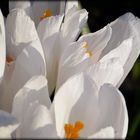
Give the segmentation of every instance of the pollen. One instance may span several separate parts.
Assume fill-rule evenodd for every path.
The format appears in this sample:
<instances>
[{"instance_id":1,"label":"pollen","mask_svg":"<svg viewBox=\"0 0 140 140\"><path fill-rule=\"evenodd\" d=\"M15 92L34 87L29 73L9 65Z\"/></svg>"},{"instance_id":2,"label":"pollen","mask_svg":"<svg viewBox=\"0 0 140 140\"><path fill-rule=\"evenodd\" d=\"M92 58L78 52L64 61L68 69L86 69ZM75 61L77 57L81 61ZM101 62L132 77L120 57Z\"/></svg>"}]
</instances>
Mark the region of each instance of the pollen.
<instances>
[{"instance_id":1,"label":"pollen","mask_svg":"<svg viewBox=\"0 0 140 140\"><path fill-rule=\"evenodd\" d=\"M7 64L9 64L13 62L14 61L13 57L9 56L7 56L6 59Z\"/></svg>"},{"instance_id":2,"label":"pollen","mask_svg":"<svg viewBox=\"0 0 140 140\"><path fill-rule=\"evenodd\" d=\"M91 51L90 52L86 52L86 53L89 57L93 57L91 56L93 55Z\"/></svg>"},{"instance_id":3,"label":"pollen","mask_svg":"<svg viewBox=\"0 0 140 140\"><path fill-rule=\"evenodd\" d=\"M47 9L40 18L40 20L42 20L51 16L52 16L52 11L49 9Z\"/></svg>"},{"instance_id":4,"label":"pollen","mask_svg":"<svg viewBox=\"0 0 140 140\"><path fill-rule=\"evenodd\" d=\"M85 54L86 54L90 57L92 57L93 54L92 51L89 51L89 46L87 42L84 42L86 43L82 46L85 48Z\"/></svg>"},{"instance_id":5,"label":"pollen","mask_svg":"<svg viewBox=\"0 0 140 140\"><path fill-rule=\"evenodd\" d=\"M83 47L87 49L89 48L89 46L87 42L86 41Z\"/></svg>"},{"instance_id":6,"label":"pollen","mask_svg":"<svg viewBox=\"0 0 140 140\"><path fill-rule=\"evenodd\" d=\"M79 137L79 131L84 128L84 124L80 121L76 121L74 125L70 124L66 124L64 125L65 135L66 139L78 139Z\"/></svg>"}]
</instances>

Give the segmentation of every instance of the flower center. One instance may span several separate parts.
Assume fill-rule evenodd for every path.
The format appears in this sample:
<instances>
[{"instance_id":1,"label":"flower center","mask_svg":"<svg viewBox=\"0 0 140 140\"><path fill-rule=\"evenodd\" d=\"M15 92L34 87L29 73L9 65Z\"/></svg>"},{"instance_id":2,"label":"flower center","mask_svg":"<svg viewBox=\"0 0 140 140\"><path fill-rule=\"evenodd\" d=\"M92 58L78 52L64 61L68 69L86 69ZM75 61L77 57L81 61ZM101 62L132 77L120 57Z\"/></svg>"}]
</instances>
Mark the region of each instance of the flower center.
<instances>
[{"instance_id":1,"label":"flower center","mask_svg":"<svg viewBox=\"0 0 140 140\"><path fill-rule=\"evenodd\" d=\"M90 52L89 50L89 46L87 42L86 41L83 47L86 49L85 53L90 57L93 55L91 50Z\"/></svg>"},{"instance_id":2,"label":"flower center","mask_svg":"<svg viewBox=\"0 0 140 140\"><path fill-rule=\"evenodd\" d=\"M7 56L6 58L6 62L9 66L14 60L14 58L10 56Z\"/></svg>"},{"instance_id":3,"label":"flower center","mask_svg":"<svg viewBox=\"0 0 140 140\"><path fill-rule=\"evenodd\" d=\"M49 9L47 9L40 18L42 20L51 16L52 16L52 11Z\"/></svg>"},{"instance_id":4,"label":"flower center","mask_svg":"<svg viewBox=\"0 0 140 140\"><path fill-rule=\"evenodd\" d=\"M76 121L74 125L70 124L65 124L64 127L66 139L78 139L79 137L79 132L82 128L83 130L84 124L80 121Z\"/></svg>"}]
</instances>

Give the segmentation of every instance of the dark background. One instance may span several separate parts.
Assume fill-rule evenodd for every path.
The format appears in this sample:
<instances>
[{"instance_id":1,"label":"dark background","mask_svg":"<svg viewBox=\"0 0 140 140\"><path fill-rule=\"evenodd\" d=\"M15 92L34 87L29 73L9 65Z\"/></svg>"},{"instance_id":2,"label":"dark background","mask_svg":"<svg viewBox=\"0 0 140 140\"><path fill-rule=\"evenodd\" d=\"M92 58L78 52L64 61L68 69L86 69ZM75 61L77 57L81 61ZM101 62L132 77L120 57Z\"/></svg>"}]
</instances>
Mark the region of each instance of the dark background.
<instances>
[{"instance_id":1,"label":"dark background","mask_svg":"<svg viewBox=\"0 0 140 140\"><path fill-rule=\"evenodd\" d=\"M96 31L100 29L120 16L126 13L127 12L131 12L136 16L140 17L140 8L139 1L137 0L80 0L82 7L84 7L89 13L89 15L88 24L91 31L92 32ZM127 77L120 88L126 100L127 108L128 108L129 120L129 129L127 137L127 139L134 139L139 138L140 130L140 84L140 59L138 59L135 64L132 70ZM8 0L2 0L0 3L0 7L4 16L6 17L8 13Z\"/></svg>"}]
</instances>

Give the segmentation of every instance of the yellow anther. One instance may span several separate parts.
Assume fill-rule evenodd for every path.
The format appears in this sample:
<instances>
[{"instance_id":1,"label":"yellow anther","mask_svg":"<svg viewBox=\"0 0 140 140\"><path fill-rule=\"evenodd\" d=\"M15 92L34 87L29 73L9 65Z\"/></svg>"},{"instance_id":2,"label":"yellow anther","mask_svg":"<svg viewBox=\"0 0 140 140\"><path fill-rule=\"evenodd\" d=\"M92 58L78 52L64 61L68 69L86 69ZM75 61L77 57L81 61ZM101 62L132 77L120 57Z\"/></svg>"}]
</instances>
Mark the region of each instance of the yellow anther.
<instances>
[{"instance_id":1,"label":"yellow anther","mask_svg":"<svg viewBox=\"0 0 140 140\"><path fill-rule=\"evenodd\" d=\"M72 133L69 139L78 139L79 138L79 134L77 133Z\"/></svg>"},{"instance_id":2,"label":"yellow anther","mask_svg":"<svg viewBox=\"0 0 140 140\"><path fill-rule=\"evenodd\" d=\"M89 48L89 46L87 42L86 41L83 47L87 49Z\"/></svg>"},{"instance_id":3,"label":"yellow anther","mask_svg":"<svg viewBox=\"0 0 140 140\"><path fill-rule=\"evenodd\" d=\"M90 52L86 52L87 55L91 57L93 55L91 51Z\"/></svg>"},{"instance_id":4,"label":"yellow anther","mask_svg":"<svg viewBox=\"0 0 140 140\"><path fill-rule=\"evenodd\" d=\"M83 47L86 49L85 52L90 58L92 55L93 55L91 51L89 51L89 46L87 42L86 41Z\"/></svg>"},{"instance_id":5,"label":"yellow anther","mask_svg":"<svg viewBox=\"0 0 140 140\"><path fill-rule=\"evenodd\" d=\"M71 124L65 124L64 129L66 133L66 134L70 133L74 128Z\"/></svg>"},{"instance_id":6,"label":"yellow anther","mask_svg":"<svg viewBox=\"0 0 140 140\"><path fill-rule=\"evenodd\" d=\"M52 16L52 12L49 8L48 10L46 10L40 18L42 20L51 16Z\"/></svg>"},{"instance_id":7,"label":"yellow anther","mask_svg":"<svg viewBox=\"0 0 140 140\"><path fill-rule=\"evenodd\" d=\"M64 128L65 132L66 139L75 139L79 138L79 132L82 128L83 130L84 124L80 121L76 121L76 122L74 126L70 124L65 124Z\"/></svg>"},{"instance_id":8,"label":"yellow anther","mask_svg":"<svg viewBox=\"0 0 140 140\"><path fill-rule=\"evenodd\" d=\"M14 61L13 57L9 56L7 56L6 59L7 64L9 64L13 62Z\"/></svg>"},{"instance_id":9,"label":"yellow anther","mask_svg":"<svg viewBox=\"0 0 140 140\"><path fill-rule=\"evenodd\" d=\"M81 121L77 121L75 124L75 130L77 131L81 130L84 126L82 122Z\"/></svg>"}]
</instances>

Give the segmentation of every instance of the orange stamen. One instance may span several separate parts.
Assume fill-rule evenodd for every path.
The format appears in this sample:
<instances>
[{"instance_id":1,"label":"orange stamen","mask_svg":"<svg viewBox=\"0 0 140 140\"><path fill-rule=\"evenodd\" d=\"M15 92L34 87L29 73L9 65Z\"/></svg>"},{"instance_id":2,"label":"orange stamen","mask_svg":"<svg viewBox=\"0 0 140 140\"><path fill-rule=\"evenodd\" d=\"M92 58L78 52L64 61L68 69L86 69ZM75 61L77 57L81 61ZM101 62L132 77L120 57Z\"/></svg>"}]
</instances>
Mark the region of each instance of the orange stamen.
<instances>
[{"instance_id":1,"label":"orange stamen","mask_svg":"<svg viewBox=\"0 0 140 140\"><path fill-rule=\"evenodd\" d=\"M52 16L52 11L48 9L49 10L46 10L40 18L42 20L51 16Z\"/></svg>"},{"instance_id":2,"label":"orange stamen","mask_svg":"<svg viewBox=\"0 0 140 140\"><path fill-rule=\"evenodd\" d=\"M64 128L66 137L66 139L78 139L79 137L79 132L82 128L83 130L84 124L80 121L76 121L76 122L74 126L70 124L65 124Z\"/></svg>"},{"instance_id":3,"label":"orange stamen","mask_svg":"<svg viewBox=\"0 0 140 140\"><path fill-rule=\"evenodd\" d=\"M7 64L9 64L13 62L14 61L13 57L9 56L7 56L6 59Z\"/></svg>"}]
</instances>

